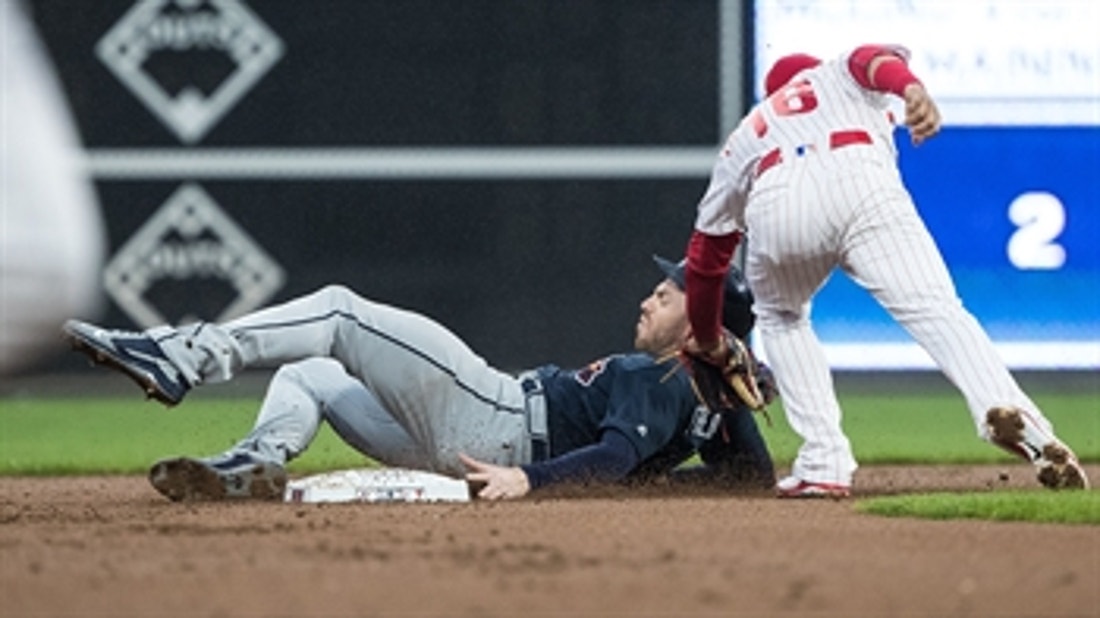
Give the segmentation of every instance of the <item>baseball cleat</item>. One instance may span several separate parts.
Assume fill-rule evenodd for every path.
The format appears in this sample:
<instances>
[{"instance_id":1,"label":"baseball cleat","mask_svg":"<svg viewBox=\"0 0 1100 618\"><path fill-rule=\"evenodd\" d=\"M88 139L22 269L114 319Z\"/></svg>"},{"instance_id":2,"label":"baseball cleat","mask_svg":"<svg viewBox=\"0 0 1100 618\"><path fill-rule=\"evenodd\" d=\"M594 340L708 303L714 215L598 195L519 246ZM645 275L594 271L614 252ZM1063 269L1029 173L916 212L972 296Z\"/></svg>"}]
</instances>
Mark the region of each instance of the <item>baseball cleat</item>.
<instances>
[{"instance_id":1,"label":"baseball cleat","mask_svg":"<svg viewBox=\"0 0 1100 618\"><path fill-rule=\"evenodd\" d=\"M1089 483L1086 473L1073 453L1064 445L1054 443L1046 445L1043 449L1043 458L1047 463L1038 467L1038 479L1041 484L1050 489L1089 489Z\"/></svg>"},{"instance_id":2,"label":"baseball cleat","mask_svg":"<svg viewBox=\"0 0 1100 618\"><path fill-rule=\"evenodd\" d=\"M245 453L237 453L230 456L210 459L196 459L183 457L161 460L154 464L149 471L149 481L158 492L173 501L212 501L234 499L282 500L287 482L287 475L283 466L273 462L259 460Z\"/></svg>"},{"instance_id":3,"label":"baseball cleat","mask_svg":"<svg viewBox=\"0 0 1100 618\"><path fill-rule=\"evenodd\" d=\"M1027 434L1025 413L1015 407L995 407L988 410L986 419L990 442L1034 464L1037 469L1037 478L1042 485L1051 489L1087 489L1089 485L1086 473L1073 453L1068 447L1056 440L1041 445L1029 440Z\"/></svg>"},{"instance_id":4,"label":"baseball cleat","mask_svg":"<svg viewBox=\"0 0 1100 618\"><path fill-rule=\"evenodd\" d=\"M63 327L63 331L73 348L89 357L93 362L118 370L133 379L143 390L149 398L155 399L169 406L177 405L183 398L190 386L176 367L165 355L155 341L144 333L103 329L93 325L75 320L68 320Z\"/></svg>"},{"instance_id":5,"label":"baseball cleat","mask_svg":"<svg viewBox=\"0 0 1100 618\"><path fill-rule=\"evenodd\" d=\"M778 498L823 498L842 499L850 497L851 493L848 485L841 484L805 481L793 476L789 476L779 481L776 485L776 494Z\"/></svg>"}]
</instances>

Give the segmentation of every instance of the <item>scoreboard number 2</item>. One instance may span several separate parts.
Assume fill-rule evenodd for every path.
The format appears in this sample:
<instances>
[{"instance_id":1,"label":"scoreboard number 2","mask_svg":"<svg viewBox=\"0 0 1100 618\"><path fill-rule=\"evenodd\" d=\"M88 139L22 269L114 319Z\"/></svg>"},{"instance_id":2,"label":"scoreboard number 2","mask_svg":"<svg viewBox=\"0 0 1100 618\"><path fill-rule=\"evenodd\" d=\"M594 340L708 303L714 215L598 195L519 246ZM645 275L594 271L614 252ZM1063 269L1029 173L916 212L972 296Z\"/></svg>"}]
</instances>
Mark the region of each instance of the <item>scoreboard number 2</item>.
<instances>
[{"instance_id":1,"label":"scoreboard number 2","mask_svg":"<svg viewBox=\"0 0 1100 618\"><path fill-rule=\"evenodd\" d=\"M1008 258L1014 267L1025 270L1056 270L1064 265L1066 257L1065 248L1057 242L1059 235L1063 232L1066 218L1063 204L1055 195L1045 192L1029 192L1019 195L1008 207L1008 217L1017 228L1010 238L1007 247Z\"/></svg>"}]
</instances>

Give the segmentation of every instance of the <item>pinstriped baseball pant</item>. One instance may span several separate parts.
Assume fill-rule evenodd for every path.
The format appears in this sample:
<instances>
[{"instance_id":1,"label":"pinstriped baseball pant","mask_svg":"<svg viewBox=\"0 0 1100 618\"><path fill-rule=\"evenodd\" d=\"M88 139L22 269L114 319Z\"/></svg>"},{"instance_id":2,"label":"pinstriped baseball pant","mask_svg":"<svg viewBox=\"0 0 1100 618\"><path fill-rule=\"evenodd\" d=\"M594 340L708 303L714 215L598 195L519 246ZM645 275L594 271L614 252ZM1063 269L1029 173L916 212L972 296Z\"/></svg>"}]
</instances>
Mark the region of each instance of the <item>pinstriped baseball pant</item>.
<instances>
[{"instance_id":1,"label":"pinstriped baseball pant","mask_svg":"<svg viewBox=\"0 0 1100 618\"><path fill-rule=\"evenodd\" d=\"M841 425L841 414L824 351L811 326L811 300L837 267L868 292L917 341L964 396L980 436L988 439L984 416L991 406L1014 405L1032 413L1027 431L1046 436L1041 443L1053 440L1052 428L1031 399L1020 389L977 320L963 307L941 255L892 163L834 155L811 157L776 169L756 188L745 214L748 231L746 274L756 299L757 329L767 359L775 374L785 411L793 429L804 439L791 473L803 480L849 484L857 465Z\"/></svg>"}]
</instances>

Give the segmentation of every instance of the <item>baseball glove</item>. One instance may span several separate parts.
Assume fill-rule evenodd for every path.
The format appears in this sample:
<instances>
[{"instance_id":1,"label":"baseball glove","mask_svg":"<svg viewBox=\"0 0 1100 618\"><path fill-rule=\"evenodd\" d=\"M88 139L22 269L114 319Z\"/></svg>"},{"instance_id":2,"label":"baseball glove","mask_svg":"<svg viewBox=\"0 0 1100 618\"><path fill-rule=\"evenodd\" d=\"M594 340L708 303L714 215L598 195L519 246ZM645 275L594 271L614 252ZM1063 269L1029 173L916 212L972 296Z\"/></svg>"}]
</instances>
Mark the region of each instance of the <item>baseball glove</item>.
<instances>
[{"instance_id":1,"label":"baseball glove","mask_svg":"<svg viewBox=\"0 0 1100 618\"><path fill-rule=\"evenodd\" d=\"M681 353L682 360L688 367L696 396L713 412L732 410L744 406L754 411L761 411L773 400L777 392L770 371L758 362L744 342L727 331L723 331L726 352L723 358L715 359L686 352Z\"/></svg>"}]
</instances>

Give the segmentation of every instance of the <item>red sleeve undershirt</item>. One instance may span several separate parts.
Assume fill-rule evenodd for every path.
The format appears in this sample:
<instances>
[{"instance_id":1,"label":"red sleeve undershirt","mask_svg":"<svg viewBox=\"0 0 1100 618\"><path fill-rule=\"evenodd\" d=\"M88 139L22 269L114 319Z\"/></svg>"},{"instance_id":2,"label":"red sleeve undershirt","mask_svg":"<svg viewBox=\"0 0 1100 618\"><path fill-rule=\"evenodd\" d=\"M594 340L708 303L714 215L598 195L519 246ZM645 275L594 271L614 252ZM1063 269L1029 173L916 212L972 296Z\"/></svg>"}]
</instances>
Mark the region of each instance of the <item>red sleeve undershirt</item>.
<instances>
[{"instance_id":1,"label":"red sleeve undershirt","mask_svg":"<svg viewBox=\"0 0 1100 618\"><path fill-rule=\"evenodd\" d=\"M731 259L741 239L741 233L736 231L720 236L710 236L695 229L688 243L685 276L688 315L694 337L699 344L705 346L718 341L720 334L725 280Z\"/></svg>"},{"instance_id":2,"label":"red sleeve undershirt","mask_svg":"<svg viewBox=\"0 0 1100 618\"><path fill-rule=\"evenodd\" d=\"M905 87L913 83L921 83L911 72L904 58L889 47L878 45L865 45L858 48L849 56L848 67L851 74L858 84L865 88L880 92L889 92L902 97ZM883 62L879 64L873 75L868 75L868 68L874 58L885 55L890 56L897 60Z\"/></svg>"}]
</instances>

